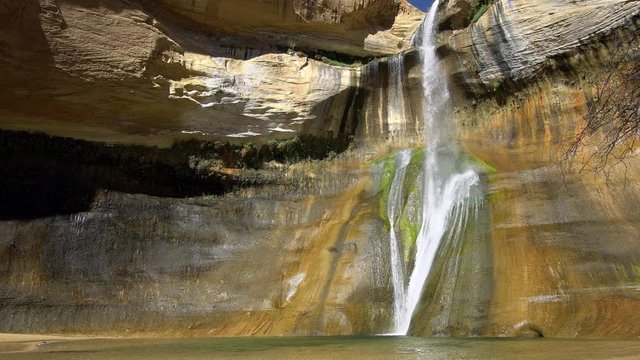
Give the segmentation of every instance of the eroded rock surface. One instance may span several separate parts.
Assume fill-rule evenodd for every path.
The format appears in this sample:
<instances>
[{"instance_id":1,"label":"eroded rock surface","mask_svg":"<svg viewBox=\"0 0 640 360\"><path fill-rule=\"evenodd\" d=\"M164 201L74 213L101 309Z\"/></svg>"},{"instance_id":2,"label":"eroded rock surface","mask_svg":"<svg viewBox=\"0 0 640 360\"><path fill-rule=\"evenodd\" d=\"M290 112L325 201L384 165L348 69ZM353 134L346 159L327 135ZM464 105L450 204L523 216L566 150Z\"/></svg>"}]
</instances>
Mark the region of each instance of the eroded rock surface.
<instances>
[{"instance_id":1,"label":"eroded rock surface","mask_svg":"<svg viewBox=\"0 0 640 360\"><path fill-rule=\"evenodd\" d=\"M187 2L175 0L158 0L162 5L217 32L234 36L250 36L254 38L270 39L268 42L291 48L319 49L362 56L371 55L389 55L408 48L413 34L423 18L424 14L403 0L333 0L318 2L302 0L257 2L249 0L232 1L202 0Z\"/></svg>"},{"instance_id":2,"label":"eroded rock surface","mask_svg":"<svg viewBox=\"0 0 640 360\"><path fill-rule=\"evenodd\" d=\"M258 186L244 186L222 197L213 177L204 177L199 187L179 159L173 159L172 150L156 150L155 155L139 148L123 147L118 155L111 146L51 138L37 144L27 134L4 137L2 156L9 161L7 172L23 172L16 181L3 171L0 214L0 332L39 333L93 333L126 335L219 336L339 335L380 333L387 330L389 302L389 277L386 269L373 266L371 259L384 259L386 244L382 225L374 215L377 190L367 167L358 158L301 164L289 167L277 163L261 170L220 169L230 179L240 177ZM130 157L131 167L118 162L124 157ZM77 154L60 157L54 152ZM12 146L22 149L11 154ZM93 148L96 155L85 153Z\"/></svg>"},{"instance_id":3,"label":"eroded rock surface","mask_svg":"<svg viewBox=\"0 0 640 360\"><path fill-rule=\"evenodd\" d=\"M348 137L353 131L354 125L348 114L358 82L358 67L332 66L293 51L285 54L278 39L228 40L230 35L218 28L204 28L170 18L172 13L155 3L143 3L117 0L91 1L42 1L31 0L18 4L5 4L0 8L2 53L0 66L6 74L0 81L4 91L0 96L1 126L6 129L42 131L57 135L113 142L167 145L179 137L262 137L251 141L259 142L269 138L293 137L302 132L322 137ZM216 10L236 21L233 29L254 35L264 23L256 22L246 13L262 17L266 23L277 22L272 31L282 38L289 38L288 29L303 28L307 21L313 24L316 36L331 35L327 43L339 45L350 41L332 35L366 34L371 37L370 46L380 49L391 46L396 52L398 43L409 37L423 14L403 2L377 1L356 5L344 0L327 8L287 1L283 6L296 6L286 11L301 13L310 8L304 20L298 16L279 24L280 12L272 19L261 5L226 2L215 5L230 8ZM209 16L213 6L205 0L183 8L177 3L166 2L162 5L204 21L219 19ZM313 51L323 49L317 38L308 44ZM365 52L365 43L361 42L356 46ZM398 27L393 27L398 14Z\"/></svg>"},{"instance_id":4,"label":"eroded rock surface","mask_svg":"<svg viewBox=\"0 0 640 360\"><path fill-rule=\"evenodd\" d=\"M183 158L176 174L148 167L148 152L137 149L127 156L135 172L120 169L108 150L101 160L77 167L83 177L64 173L70 167L64 158L54 165L46 155L34 160L20 153L12 157L12 168L23 178L47 174L18 185L41 191L50 176L69 181L68 186L44 188L52 194L82 191L79 208L23 218L4 206L0 226L0 332L106 332L196 336L369 334L389 331L391 302L387 231L378 217L380 192L372 178L370 157L285 167L280 163L260 164L255 172L229 168L234 159ZM451 1L441 49L454 84L456 135L485 169L487 197L481 212L461 243L443 246L410 331L417 335L540 336L606 338L637 338L640 334L639 172L637 157L612 173L616 178L586 177L561 166L567 138L573 137L601 76L601 62L611 54L609 36L637 36L638 1L502 1L493 5L478 22L462 30L468 15L463 1ZM239 3L200 1L163 3L171 8L162 10L156 2L99 1L41 1L0 4L0 66L3 70L0 126L113 142L168 144L178 137L217 137L254 141L258 135L292 137L301 132L329 137L354 135L367 146L421 131L422 95L418 53L372 61L363 69L331 66L293 50L286 54L273 49L289 40L336 44L333 50L366 54L385 53L405 41L414 10L394 18L378 9L402 9L402 2L369 1L350 8L345 1L330 1L301 12L303 2ZM259 15L265 15L259 25L269 32L244 48L222 34L210 34L223 19L233 35ZM213 169L227 180L181 189L190 172ZM211 188L226 182L236 191L217 198ZM330 27L355 29L346 39ZM236 178L258 186L233 187ZM178 13L184 18L166 22L167 16ZM83 188L85 177L99 182ZM60 196L28 198L59 201ZM249 147L230 150L240 153L256 150ZM309 30L308 40L295 29ZM261 183L251 176L273 179ZM261 39L274 39L260 48Z\"/></svg>"},{"instance_id":5,"label":"eroded rock surface","mask_svg":"<svg viewBox=\"0 0 640 360\"><path fill-rule=\"evenodd\" d=\"M462 31L453 32L450 49L442 49L449 62L458 64L450 73L464 84L456 95L455 119L458 138L486 169L487 195L484 213L468 231L473 234L462 245L444 244L424 293L422 306L412 325L412 333L425 335L538 336L570 338L637 338L640 334L640 275L638 271L640 222L638 203L640 170L637 145L623 163L612 165L606 174L579 171L591 148L599 145L596 137L583 145L577 158L567 157L567 150L585 124L583 116L608 74L603 65L637 38L637 19L640 3L631 1L549 2L501 1L494 5L477 23ZM494 81L501 86L489 86Z\"/></svg>"},{"instance_id":6,"label":"eroded rock surface","mask_svg":"<svg viewBox=\"0 0 640 360\"><path fill-rule=\"evenodd\" d=\"M524 82L539 74L545 67L553 66L553 61L564 55L577 51L586 45L597 43L602 38L616 31L637 32L637 19L640 12L640 4L632 0L617 1L613 0L583 1L578 2L562 1L511 1L503 0L491 5L485 14L475 23L466 28L442 33L446 43L439 49L448 59L450 70L458 84L471 93L478 95L505 81L516 82Z\"/></svg>"}]
</instances>

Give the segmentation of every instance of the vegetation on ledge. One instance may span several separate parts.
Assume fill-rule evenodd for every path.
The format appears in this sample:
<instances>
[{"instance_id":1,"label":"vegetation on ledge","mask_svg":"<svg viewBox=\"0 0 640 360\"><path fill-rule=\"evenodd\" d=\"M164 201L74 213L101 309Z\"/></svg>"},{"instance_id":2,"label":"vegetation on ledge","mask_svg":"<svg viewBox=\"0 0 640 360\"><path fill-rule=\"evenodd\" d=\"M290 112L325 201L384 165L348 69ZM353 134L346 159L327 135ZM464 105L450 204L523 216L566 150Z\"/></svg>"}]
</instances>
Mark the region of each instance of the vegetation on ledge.
<instances>
[{"instance_id":1,"label":"vegetation on ledge","mask_svg":"<svg viewBox=\"0 0 640 360\"><path fill-rule=\"evenodd\" d=\"M80 212L89 209L98 188L129 193L140 193L163 197L187 197L207 195L220 195L241 187L266 185L275 181L272 175L257 171L272 161L287 164L309 160L318 160L333 156L347 147L346 141L318 138L310 136L299 136L293 139L271 141L259 147L254 144L235 144L219 141L202 142L194 141L179 142L169 149L163 149L134 145L115 145L23 132L0 131L0 156L3 160L3 165L0 169L0 219L20 219Z\"/></svg>"},{"instance_id":2,"label":"vegetation on ledge","mask_svg":"<svg viewBox=\"0 0 640 360\"><path fill-rule=\"evenodd\" d=\"M490 0L482 0L477 2L471 22L471 24L475 24L486 12L490 6L491 2Z\"/></svg>"},{"instance_id":3,"label":"vegetation on ledge","mask_svg":"<svg viewBox=\"0 0 640 360\"><path fill-rule=\"evenodd\" d=\"M341 67L359 67L373 60L373 56L362 57L335 52L327 51L316 49L310 49L306 48L302 49L289 48L285 51L290 54L299 54L322 62L329 65Z\"/></svg>"}]
</instances>

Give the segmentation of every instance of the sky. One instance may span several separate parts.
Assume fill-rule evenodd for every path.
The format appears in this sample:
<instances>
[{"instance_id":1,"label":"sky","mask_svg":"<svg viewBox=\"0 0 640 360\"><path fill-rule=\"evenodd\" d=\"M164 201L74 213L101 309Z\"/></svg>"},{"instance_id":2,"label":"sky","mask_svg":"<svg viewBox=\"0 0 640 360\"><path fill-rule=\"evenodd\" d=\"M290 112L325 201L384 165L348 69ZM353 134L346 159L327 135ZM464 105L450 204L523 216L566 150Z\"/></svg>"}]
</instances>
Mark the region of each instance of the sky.
<instances>
[{"instance_id":1,"label":"sky","mask_svg":"<svg viewBox=\"0 0 640 360\"><path fill-rule=\"evenodd\" d=\"M430 7L433 1L434 0L408 0L409 2L418 8L424 11L427 11Z\"/></svg>"}]
</instances>

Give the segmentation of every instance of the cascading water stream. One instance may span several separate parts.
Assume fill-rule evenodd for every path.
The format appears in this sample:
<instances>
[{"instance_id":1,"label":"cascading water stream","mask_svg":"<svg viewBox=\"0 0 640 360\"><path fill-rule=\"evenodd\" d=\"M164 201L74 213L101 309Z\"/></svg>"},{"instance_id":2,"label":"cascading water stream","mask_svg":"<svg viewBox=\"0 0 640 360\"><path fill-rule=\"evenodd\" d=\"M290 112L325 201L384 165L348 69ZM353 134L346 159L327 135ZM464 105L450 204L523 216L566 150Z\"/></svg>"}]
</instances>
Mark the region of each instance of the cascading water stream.
<instances>
[{"instance_id":1,"label":"cascading water stream","mask_svg":"<svg viewBox=\"0 0 640 360\"><path fill-rule=\"evenodd\" d=\"M460 234L466 225L474 203L473 199L480 181L478 174L472 169L465 166L451 135L452 131L449 117L450 101L446 79L439 69L439 60L436 53L436 43L435 28L439 1L435 0L423 25L422 43L420 47L423 61L423 79L425 102L424 111L426 140L425 179L421 228L416 241L416 251L415 262L405 291L404 280L396 282L394 274L394 293L397 297L394 304L395 334L408 334L413 313L418 305L437 251L445 234ZM392 233L392 258L394 245L397 250L396 236Z\"/></svg>"},{"instance_id":2,"label":"cascading water stream","mask_svg":"<svg viewBox=\"0 0 640 360\"><path fill-rule=\"evenodd\" d=\"M398 234L395 226L399 218L403 208L403 188L407 167L410 163L412 150L405 150L397 153L395 161L395 173L390 188L387 206L387 211L390 227L390 250L392 281L394 296L394 323L397 328L401 321L401 316L404 312L405 286L404 263L402 258L398 241Z\"/></svg>"}]
</instances>

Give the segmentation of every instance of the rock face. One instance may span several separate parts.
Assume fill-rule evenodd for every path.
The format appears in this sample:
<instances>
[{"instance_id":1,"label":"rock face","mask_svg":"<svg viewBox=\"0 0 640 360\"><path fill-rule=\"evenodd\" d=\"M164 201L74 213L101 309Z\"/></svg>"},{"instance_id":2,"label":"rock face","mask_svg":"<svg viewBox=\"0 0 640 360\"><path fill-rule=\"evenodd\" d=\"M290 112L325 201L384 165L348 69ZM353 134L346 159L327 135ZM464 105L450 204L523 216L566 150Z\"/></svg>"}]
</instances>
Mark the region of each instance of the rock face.
<instances>
[{"instance_id":1,"label":"rock face","mask_svg":"<svg viewBox=\"0 0 640 360\"><path fill-rule=\"evenodd\" d=\"M196 143L191 153L177 154L174 148L131 147L118 154L114 146L21 134L0 140L0 153L3 160L0 217L0 332L73 332L170 334L186 336L364 334L388 332L389 278L387 271L371 264L370 259L384 259L384 230L374 211L377 191L366 161L357 160L331 165L324 163L286 169L279 165L258 171L231 169L237 156L256 150L250 146L233 148L215 159L197 159L198 152L224 143ZM310 46L333 44L345 52L365 55L399 51L423 14L401 2L374 1L349 8L350 2L335 3L343 14L333 19L314 7L308 14L311 25L273 22L272 33L255 41L224 39L229 33L215 33L186 21L170 21L177 8L161 9L158 3L111 0L30 1L0 5L0 67L6 75L0 79L0 127L113 143L167 146L181 138L236 140L246 144L302 134L331 138L354 136L358 109L369 95L362 87L359 67L333 66L296 51L282 53L280 40L296 38L284 28L302 28L315 34ZM273 150L285 154L303 151L297 143L275 143ZM383 93L386 79L375 82L376 93ZM380 114L369 121L385 125L385 116ZM255 30L240 29L241 22L234 29L251 35ZM296 2L296 12L304 9L302 2ZM216 176L201 176L212 171Z\"/></svg>"},{"instance_id":2,"label":"rock face","mask_svg":"<svg viewBox=\"0 0 640 360\"><path fill-rule=\"evenodd\" d=\"M301 53L277 54L278 41L257 41L263 45L251 48L242 40L227 42L223 33L212 34L178 24L170 18L160 23L153 13L165 19L170 12L157 4L144 3L145 8L134 2L117 0L91 1L42 1L31 0L18 4L5 4L0 8L2 53L0 65L6 74L0 81L4 91L0 96L1 126L7 129L44 131L52 134L112 142L164 145L182 137L223 138L262 136L251 141L260 142L270 138L293 137L301 132L324 137L348 137L353 130L348 117L359 75L358 68L332 66L309 58ZM349 35L351 27L383 29L377 18L389 18L388 31L371 34L373 47L397 46L396 35L407 37L418 23L421 13L403 3L377 1L356 6L350 2L339 2L335 6L345 13L336 18L331 17L334 7L309 10L307 20L317 24L316 36L322 36L321 28ZM233 29L249 33L255 32L251 18L236 14L241 9L257 9L253 16L270 14L247 4L225 14L239 20ZM178 12L212 9L207 2L197 2L186 10L171 2L161 5ZM398 13L400 30L391 26ZM283 27L279 36L285 40L289 36ZM329 43L346 44L347 40L333 39ZM294 4L299 13L304 7L300 1ZM300 23L296 20L288 28L297 28ZM412 17L409 23L403 20L409 13ZM365 53L364 41L357 46ZM206 12L197 16L207 19ZM219 6L231 6L229 1ZM266 16L265 21L276 21Z\"/></svg>"},{"instance_id":3,"label":"rock face","mask_svg":"<svg viewBox=\"0 0 640 360\"><path fill-rule=\"evenodd\" d=\"M388 332L389 275L369 259L384 259L384 231L374 209L377 191L367 164L358 160L335 165L315 164L287 170L279 166L258 171L231 169L237 156L256 150L250 146L232 149L217 159L198 159L196 153L216 143L197 143L185 160L171 148L150 151L148 147L132 147L117 156L112 145L70 143L60 138L50 143L37 136L17 135L19 140L3 138L0 154L7 162L2 170L3 204L0 213L1 332L73 332L170 334L186 336L364 334ZM0 66L7 75L0 80L0 127L113 143L167 145L182 138L235 140L244 144L303 134L332 138L354 136L358 106L369 94L361 89L360 68L328 65L296 51L281 53L278 40L253 47L238 47L245 39L225 41L226 34L212 34L169 17L177 10L164 11L155 3L120 1L34 1L1 5ZM378 1L348 11L339 19L327 19L317 9L309 14L316 43L325 28L332 43L361 55L395 51L421 15L399 3ZM14 152L14 145L47 144L52 147ZM274 150L285 153L305 150L279 142ZM375 84L377 93L384 93L385 78ZM218 174L202 181L201 171ZM382 114L369 121L386 124ZM345 35L361 42L340 40ZM235 187L234 193L216 197ZM400 10L399 22L392 20ZM156 157L165 157L158 166Z\"/></svg>"},{"instance_id":4,"label":"rock face","mask_svg":"<svg viewBox=\"0 0 640 360\"><path fill-rule=\"evenodd\" d=\"M282 1L275 0L259 2L248 0L235 1L229 0L201 0L190 2L175 0L158 0L163 6L196 22L217 33L261 39L269 39L269 43L292 48L317 49L361 56L374 55L389 55L408 48L413 34L423 18L424 14L403 0L367 0L363 1L345 0L333 0L318 2L302 0Z\"/></svg>"},{"instance_id":5,"label":"rock face","mask_svg":"<svg viewBox=\"0 0 640 360\"><path fill-rule=\"evenodd\" d=\"M385 58L372 61L362 68L361 76L356 99L357 109L357 124L356 139L361 146L365 147L384 140L397 144L421 143L423 134L422 109L423 90L422 85L422 76L419 65L421 56L418 51L414 50Z\"/></svg>"},{"instance_id":6,"label":"rock face","mask_svg":"<svg viewBox=\"0 0 640 360\"><path fill-rule=\"evenodd\" d=\"M459 139L472 154L487 163L495 170L486 176L487 197L483 215L472 229L464 244L447 244L443 246L424 294L422 308L413 320L412 333L418 335L535 336L599 338L637 338L640 334L640 274L638 270L640 221L638 203L640 169L637 149L624 165L611 166L608 178L600 174L579 174L582 158L575 158L573 165L565 160L566 151L584 124L584 115L607 74L601 65L618 51L616 39L622 39L625 45L637 40L637 25L640 3L631 1L554 2L499 1L475 24L466 29L442 34L451 42L441 48L458 87L455 119ZM585 153L598 143L586 143Z\"/></svg>"},{"instance_id":7,"label":"rock face","mask_svg":"<svg viewBox=\"0 0 640 360\"><path fill-rule=\"evenodd\" d=\"M187 113L181 119L190 126L182 132L231 137L288 136L304 132L322 136L333 137L345 131L346 122L350 121L348 111L353 102L359 75L359 70L329 66L304 56L281 54L263 55L246 61L222 58L214 58L197 54L186 53L181 59L195 75L176 80L156 76L155 81L169 85L169 98L178 101L189 100L197 104L203 109L211 109L222 114L227 113L245 117L244 121L233 124L220 123L207 125L207 119L196 117L190 119ZM206 128L237 129L235 133L220 131L209 133Z\"/></svg>"},{"instance_id":8,"label":"rock face","mask_svg":"<svg viewBox=\"0 0 640 360\"><path fill-rule=\"evenodd\" d=\"M0 141L4 162L1 181L31 194L19 210L0 205L0 332L79 332L202 336L371 334L389 332L391 295L387 230L379 215L384 177L372 154L385 138L405 139L421 132L422 96L419 54L411 50L357 67L332 66L296 51L305 46L360 55L385 54L406 39L415 10L402 13L403 3L379 0L354 3L343 1L306 2L146 1L35 0L0 4L0 69L0 127L114 142L166 145L181 137L235 139L247 146L199 141L178 156L174 148L130 147L117 154L114 146L58 139L49 144L33 134ZM482 209L460 243L442 245L411 328L413 335L550 336L556 337L633 338L640 336L639 162L635 159L612 171L613 179L586 177L561 164L567 139L574 135L602 77L601 62L609 56L612 38L637 38L639 3L632 1L497 1L477 23L466 26L470 12L464 1L450 1L441 25L442 53L453 84L457 138L483 167L487 195ZM257 149L245 143L301 134L354 139L361 149L334 160L286 166L273 162L240 169L239 160ZM319 143L281 142L266 150L288 154ZM46 202L71 202L73 206L32 209ZM214 158L201 158L201 153L219 147L227 149ZM13 188L3 186L0 193L7 197ZM292 45L288 54L277 48ZM15 151L33 146L35 151Z\"/></svg>"},{"instance_id":9,"label":"rock face","mask_svg":"<svg viewBox=\"0 0 640 360\"><path fill-rule=\"evenodd\" d=\"M573 75L590 77L590 71L580 71L570 76L553 76L505 98L506 105L498 105L494 98L457 110L459 137L469 151L497 170L487 177L487 198L483 212L465 243L459 247L444 246L425 291L422 310L414 320L412 331L414 335L447 335L519 336L532 331L543 336L570 338L637 338L640 334L638 312L640 308L637 235L640 228L638 213L638 179L640 175L637 156L629 158L625 167L612 168L608 181L603 175L581 174L569 169L563 159L571 138L580 124L594 83L578 81ZM575 81L575 86L564 85Z\"/></svg>"},{"instance_id":10,"label":"rock face","mask_svg":"<svg viewBox=\"0 0 640 360\"><path fill-rule=\"evenodd\" d=\"M475 7L477 7L477 1L461 0L449 0L441 3L441 7L439 10L439 21L438 30L454 30L466 28L471 22L474 14L473 12Z\"/></svg>"},{"instance_id":11,"label":"rock face","mask_svg":"<svg viewBox=\"0 0 640 360\"><path fill-rule=\"evenodd\" d=\"M440 50L448 59L450 70L458 84L471 94L480 94L503 82L525 82L538 74L544 69L563 56L595 42L616 30L634 31L637 27L632 19L637 17L640 11L637 1L621 1L600 0L579 2L559 1L499 1L489 7L488 11L474 24L464 29L445 32L441 35L448 40Z\"/></svg>"},{"instance_id":12,"label":"rock face","mask_svg":"<svg viewBox=\"0 0 640 360\"><path fill-rule=\"evenodd\" d=\"M83 207L29 219L12 216L17 211L3 207L0 216L0 318L0 332L57 333L146 334L182 336L316 335L369 334L387 331L389 302L387 273L371 264L371 259L384 259L385 239L380 223L372 216L376 191L368 170L355 161L310 164L262 170L261 175L273 178L269 185L235 191L231 196L176 196L149 191L161 184L160 173L142 181L146 186L138 192L107 185L109 189L87 194L83 185L90 172L115 184L130 175L108 167L91 165L75 169L69 181L78 182L72 186L63 183L71 161L53 160L47 153L53 153L61 139L53 140L48 151L33 151L33 141L20 145L5 138L6 143L24 147L20 153L5 157L22 163L25 172L38 173L43 167L60 168L50 182L60 182L53 188L66 194L57 201L67 203L89 196ZM39 193L41 201L47 201L46 186L24 186L28 191ZM32 169L25 163L47 159ZM90 145L75 143L76 151Z\"/></svg>"}]
</instances>

